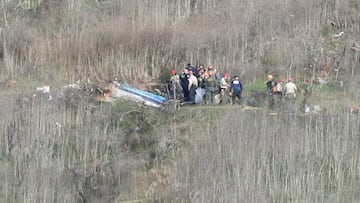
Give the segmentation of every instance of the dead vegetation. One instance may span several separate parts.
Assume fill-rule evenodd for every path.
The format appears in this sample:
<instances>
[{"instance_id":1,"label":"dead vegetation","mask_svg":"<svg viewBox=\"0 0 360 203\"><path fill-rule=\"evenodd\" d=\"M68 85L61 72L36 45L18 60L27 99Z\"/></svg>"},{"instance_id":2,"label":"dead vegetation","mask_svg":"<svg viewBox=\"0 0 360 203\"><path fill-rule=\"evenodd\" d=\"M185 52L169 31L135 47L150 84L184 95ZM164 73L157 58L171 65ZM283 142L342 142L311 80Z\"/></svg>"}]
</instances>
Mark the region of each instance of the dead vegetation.
<instances>
[{"instance_id":1,"label":"dead vegetation","mask_svg":"<svg viewBox=\"0 0 360 203\"><path fill-rule=\"evenodd\" d=\"M334 1L323 1L287 2L274 0L270 2L256 1L241 2L228 0L221 4L213 0L185 1L178 2L162 1L137 2L129 1L57 1L53 0L33 1L8 1L4 0L1 18L5 25L1 33L3 67L1 71L2 80L20 77L27 77L38 80L59 80L74 81L78 78L89 78L93 81L106 80L118 75L121 81L139 81L146 82L155 81L171 68L182 69L186 63L197 64L210 64L222 71L229 71L233 74L239 74L262 79L264 72L273 71L296 74L306 69L305 73L311 76L314 70L320 72L327 61L331 61L330 70L339 69L339 77L342 81L347 75L356 76L359 58L355 47L359 30L357 4L350 0ZM262 70L260 75L253 69Z\"/></svg>"},{"instance_id":2,"label":"dead vegetation","mask_svg":"<svg viewBox=\"0 0 360 203\"><path fill-rule=\"evenodd\" d=\"M248 86L262 82L267 72L277 75L292 75L299 80L326 76L333 88L342 81L350 102L359 100L359 94L359 2L352 0L307 0L303 1L261 0L244 1L192 0L177 1L157 0L142 1L124 0L105 1L93 0L2 0L1 5L0 87L5 88L1 91L0 130L0 202L119 202L123 201L154 202L352 202L359 201L359 149L357 140L359 135L359 116L346 111L332 98L315 97L328 108L324 114L274 116L262 111L239 110L235 108L183 108L174 115L122 101L108 106L98 101L106 101L109 88L97 83L113 79L116 75L121 82L128 82L141 89L161 89L160 83L167 79L169 70L176 68L179 73L186 63L212 65L221 72L225 71L239 75ZM78 80L95 83L63 91L60 87L54 92L62 93L49 100L49 94L29 94L38 84L59 87L63 84L74 83Z\"/></svg>"}]
</instances>

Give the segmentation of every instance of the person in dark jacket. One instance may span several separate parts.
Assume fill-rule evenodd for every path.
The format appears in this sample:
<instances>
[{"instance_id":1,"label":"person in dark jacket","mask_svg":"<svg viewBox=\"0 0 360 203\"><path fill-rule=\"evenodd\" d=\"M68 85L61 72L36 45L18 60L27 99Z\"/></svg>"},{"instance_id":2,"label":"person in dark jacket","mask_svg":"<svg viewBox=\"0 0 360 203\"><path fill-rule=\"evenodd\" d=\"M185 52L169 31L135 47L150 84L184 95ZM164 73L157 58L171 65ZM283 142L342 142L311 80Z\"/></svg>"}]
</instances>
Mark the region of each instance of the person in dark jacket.
<instances>
[{"instance_id":1,"label":"person in dark jacket","mask_svg":"<svg viewBox=\"0 0 360 203\"><path fill-rule=\"evenodd\" d=\"M201 77L200 76L199 69L195 66L194 66L189 63L188 62L186 69L187 67L190 71L191 68L193 75L197 78Z\"/></svg>"},{"instance_id":2,"label":"person in dark jacket","mask_svg":"<svg viewBox=\"0 0 360 203\"><path fill-rule=\"evenodd\" d=\"M188 81L189 76L188 72L188 68L185 68L183 73L180 76L180 83L183 90L184 97L184 101L190 101L189 88L188 89L189 83L189 79Z\"/></svg>"},{"instance_id":3,"label":"person in dark jacket","mask_svg":"<svg viewBox=\"0 0 360 203\"><path fill-rule=\"evenodd\" d=\"M266 83L267 93L267 97L269 104L269 109L274 109L275 104L274 100L274 96L273 89L275 85L275 82L273 81L273 77L272 75L268 75Z\"/></svg>"},{"instance_id":4,"label":"person in dark jacket","mask_svg":"<svg viewBox=\"0 0 360 203\"><path fill-rule=\"evenodd\" d=\"M200 88L204 88L205 86L204 81L204 77L205 69L203 65L200 65L200 67L198 71L199 75L198 80L198 85Z\"/></svg>"},{"instance_id":5,"label":"person in dark jacket","mask_svg":"<svg viewBox=\"0 0 360 203\"><path fill-rule=\"evenodd\" d=\"M230 91L232 94L232 104L234 105L236 102L236 98L238 98L238 104L241 104L241 96L243 88L242 82L240 80L238 76L234 76L234 77L231 83L230 87Z\"/></svg>"}]
</instances>

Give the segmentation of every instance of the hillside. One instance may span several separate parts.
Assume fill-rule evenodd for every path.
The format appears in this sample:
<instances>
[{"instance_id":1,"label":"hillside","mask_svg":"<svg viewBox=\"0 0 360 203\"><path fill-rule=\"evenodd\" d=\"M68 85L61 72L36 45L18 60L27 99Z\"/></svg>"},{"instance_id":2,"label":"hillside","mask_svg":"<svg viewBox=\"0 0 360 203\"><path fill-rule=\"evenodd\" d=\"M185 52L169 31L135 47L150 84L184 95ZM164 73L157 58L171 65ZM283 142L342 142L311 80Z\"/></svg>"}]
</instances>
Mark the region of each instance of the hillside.
<instances>
[{"instance_id":1,"label":"hillside","mask_svg":"<svg viewBox=\"0 0 360 203\"><path fill-rule=\"evenodd\" d=\"M186 0L182 1L154 0L143 2L127 0L104 1L94 0L4 0L0 19L2 23L1 38L1 80L24 78L43 81L61 81L72 82L88 78L92 81L113 79L117 75L121 80L146 82L164 79L166 71L174 68L180 71L187 63L213 65L221 72L228 71L232 75L236 74L249 79L265 78L266 73L277 75L293 75L300 78L320 75L328 61L330 66L326 69L334 77L337 68L339 79L349 81L359 75L359 2L352 0L308 0L300 2L291 2L279 0L265 1L244 1Z\"/></svg>"},{"instance_id":2,"label":"hillside","mask_svg":"<svg viewBox=\"0 0 360 203\"><path fill-rule=\"evenodd\" d=\"M0 202L358 202L360 185L359 115L348 112L349 107L360 106L360 2L353 0L310 0L298 1L276 0L185 0L181 1L165 0L3 0L0 18L0 106L0 182ZM61 87L78 81L82 84L104 84L116 78L143 89L151 84L158 85L169 79L170 70L175 69L180 73L187 63L197 66L201 64L214 66L220 74L227 71L231 76L239 75L244 84L244 96L250 99L258 99L260 106L256 108L246 106L242 110L236 106L183 106L176 112L159 110L122 100L111 103L96 102L90 94L62 93ZM314 113L287 113L268 111L264 100L265 82L267 74L272 74L275 78L292 76L300 86L305 79L314 82L315 88L310 104L321 106L321 111ZM34 88L49 84L54 97L36 92ZM328 81L327 85L319 86L319 78ZM303 95L299 94L296 105L300 106Z\"/></svg>"}]
</instances>

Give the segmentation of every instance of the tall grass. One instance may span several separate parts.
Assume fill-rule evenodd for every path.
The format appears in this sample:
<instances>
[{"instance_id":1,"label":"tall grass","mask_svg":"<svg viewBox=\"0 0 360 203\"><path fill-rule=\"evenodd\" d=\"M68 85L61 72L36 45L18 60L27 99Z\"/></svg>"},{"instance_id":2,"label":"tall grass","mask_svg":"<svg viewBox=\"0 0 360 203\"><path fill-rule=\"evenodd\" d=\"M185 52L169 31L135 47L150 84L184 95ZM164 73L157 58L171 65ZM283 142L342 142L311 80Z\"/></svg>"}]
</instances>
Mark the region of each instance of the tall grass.
<instances>
[{"instance_id":1,"label":"tall grass","mask_svg":"<svg viewBox=\"0 0 360 203\"><path fill-rule=\"evenodd\" d=\"M6 101L0 111L0 181L0 202L113 202L125 200L134 200L174 202L347 202L358 201L359 179L359 150L357 141L359 136L359 116L332 112L327 115L312 115L304 117L282 115L277 117L270 116L265 113L242 111L231 108L231 112L198 108L194 110L181 110L172 121L168 115L123 104L118 106L94 105L90 100L49 102L45 98L20 95L17 100ZM328 57L332 60L331 68L338 68L340 72L339 81L351 75L355 78L345 85L356 98L358 53L351 48L359 39L358 3L349 0L331 1L308 0L304 1L239 1L191 0L179 1L161 0L139 1L127 0L105 1L59 0L25 1L2 0L1 5L1 16L0 80L17 78L21 81L53 81L99 80L112 79L116 74L123 80L155 81L170 68L182 69L187 63L213 65L220 70L242 75L243 80L262 78L264 74L276 70L278 75L299 73L306 69L305 75L321 70ZM346 32L343 38L333 37L339 31ZM134 135L134 143L129 143L129 136ZM141 132L134 130L143 123ZM144 138L139 144L137 135ZM168 157L175 158L172 163Z\"/></svg>"},{"instance_id":2,"label":"tall grass","mask_svg":"<svg viewBox=\"0 0 360 203\"><path fill-rule=\"evenodd\" d=\"M146 110L127 103L122 103L115 105L96 105L85 98L75 103L58 102L54 100L50 102L45 98L20 95L17 101L9 105L1 120L0 144L1 148L0 159L1 166L0 178L3 183L0 188L0 202L112 202L118 200L122 200L142 198L149 198L144 192L148 187L149 182L146 168L151 165L152 160L161 159L162 152L157 150L157 135L161 130L156 130L158 119L167 122L166 115L153 109ZM136 127L140 128L138 132L141 136L136 148L126 148L124 144L131 145L129 135Z\"/></svg>"},{"instance_id":3,"label":"tall grass","mask_svg":"<svg viewBox=\"0 0 360 203\"><path fill-rule=\"evenodd\" d=\"M359 168L359 156L360 150L358 144L360 118L356 115L343 114L323 115L310 115L303 117L288 115L275 117L259 112L248 112L240 110L233 110L223 119L216 120L209 133L205 132L199 132L190 136L202 137L193 143L192 149L185 149L182 155L174 164L174 168L169 173L169 186L166 192L158 198L165 202L175 201L180 202L356 202L360 198L357 192L360 186L360 182L358 178Z\"/></svg>"},{"instance_id":4,"label":"tall grass","mask_svg":"<svg viewBox=\"0 0 360 203\"><path fill-rule=\"evenodd\" d=\"M177 112L175 116L153 109L145 109L123 102L113 105L95 104L86 98L76 102L47 101L47 97L20 95L17 100L9 104L2 114L0 135L0 179L3 183L0 188L0 202L119 202L124 201L201 202L351 202L359 200L358 192L360 185L358 178L360 150L358 144L360 117L353 114L344 113L331 109L326 114L306 115L268 115L266 111L237 109L237 107L186 107Z\"/></svg>"},{"instance_id":5,"label":"tall grass","mask_svg":"<svg viewBox=\"0 0 360 203\"><path fill-rule=\"evenodd\" d=\"M127 0L107 1L86 1L76 0L66 1L44 0L40 1L2 1L2 13L0 17L5 26L1 31L3 64L1 70L1 77L5 79L17 77L28 77L38 80L76 80L80 78L89 78L93 80L109 79L117 75L123 80L133 80L148 81L155 80L168 69L175 68L180 70L188 63L214 65L220 71L229 71L234 74L256 75L254 69L267 72L279 67L284 74L289 72L288 67L293 67L292 72L301 72L303 68L321 70L328 58L332 59L334 69L341 64L341 73L356 72L356 63L349 45L358 39L347 35L339 39L332 37L336 32L343 31L351 33L358 33L357 8L352 1L333 2L308 0L303 2L290 2L275 0L269 2L257 1L226 1L221 3L213 0L187 1L131 1ZM22 2L27 2L27 6L17 6ZM329 20L338 26L331 27Z\"/></svg>"}]
</instances>

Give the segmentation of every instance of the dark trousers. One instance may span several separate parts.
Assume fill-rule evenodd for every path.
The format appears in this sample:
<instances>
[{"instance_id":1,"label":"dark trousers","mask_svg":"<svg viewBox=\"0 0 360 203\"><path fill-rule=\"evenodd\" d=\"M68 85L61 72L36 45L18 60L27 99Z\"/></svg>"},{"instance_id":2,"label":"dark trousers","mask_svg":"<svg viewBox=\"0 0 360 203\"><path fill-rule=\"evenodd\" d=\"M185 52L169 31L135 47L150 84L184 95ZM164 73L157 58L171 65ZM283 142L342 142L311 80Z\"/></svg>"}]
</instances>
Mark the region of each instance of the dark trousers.
<instances>
[{"instance_id":1,"label":"dark trousers","mask_svg":"<svg viewBox=\"0 0 360 203\"><path fill-rule=\"evenodd\" d=\"M283 96L284 96L282 92L278 92L277 96L278 98L278 107L280 111L283 106Z\"/></svg>"},{"instance_id":2,"label":"dark trousers","mask_svg":"<svg viewBox=\"0 0 360 203\"><path fill-rule=\"evenodd\" d=\"M192 103L196 103L195 102L196 88L198 88L194 85L193 84L190 88L189 93L189 99Z\"/></svg>"},{"instance_id":3,"label":"dark trousers","mask_svg":"<svg viewBox=\"0 0 360 203\"><path fill-rule=\"evenodd\" d=\"M294 93L290 93L285 95L286 101L286 108L288 111L295 112L295 104L296 98Z\"/></svg>"},{"instance_id":4,"label":"dark trousers","mask_svg":"<svg viewBox=\"0 0 360 203\"><path fill-rule=\"evenodd\" d=\"M234 105L236 102L236 98L238 98L238 102L236 103L241 104L241 94L239 91L238 93L234 92L232 94L232 104Z\"/></svg>"},{"instance_id":5,"label":"dark trousers","mask_svg":"<svg viewBox=\"0 0 360 203\"><path fill-rule=\"evenodd\" d=\"M184 99L184 101L190 101L190 95L189 92L190 94L188 87L183 85L182 84Z\"/></svg>"},{"instance_id":6,"label":"dark trousers","mask_svg":"<svg viewBox=\"0 0 360 203\"><path fill-rule=\"evenodd\" d=\"M214 99L215 101L214 97L215 99L215 91L207 90L206 93L206 103L209 104L214 104Z\"/></svg>"},{"instance_id":7,"label":"dark trousers","mask_svg":"<svg viewBox=\"0 0 360 203\"><path fill-rule=\"evenodd\" d=\"M269 104L269 109L274 109L275 102L274 99L274 95L272 93L268 93L268 97L267 95L268 99L267 97Z\"/></svg>"}]
</instances>

